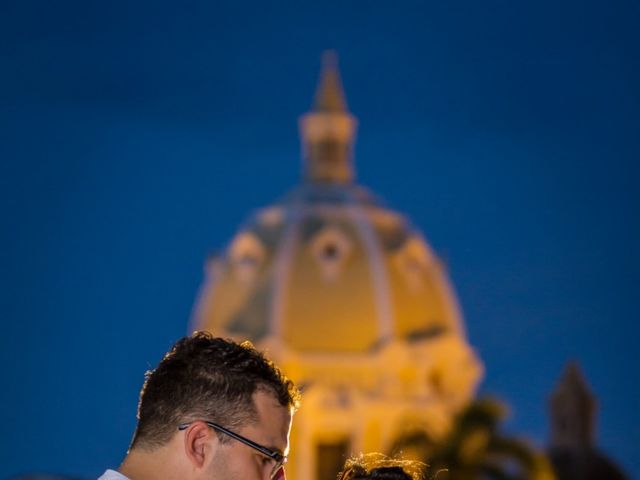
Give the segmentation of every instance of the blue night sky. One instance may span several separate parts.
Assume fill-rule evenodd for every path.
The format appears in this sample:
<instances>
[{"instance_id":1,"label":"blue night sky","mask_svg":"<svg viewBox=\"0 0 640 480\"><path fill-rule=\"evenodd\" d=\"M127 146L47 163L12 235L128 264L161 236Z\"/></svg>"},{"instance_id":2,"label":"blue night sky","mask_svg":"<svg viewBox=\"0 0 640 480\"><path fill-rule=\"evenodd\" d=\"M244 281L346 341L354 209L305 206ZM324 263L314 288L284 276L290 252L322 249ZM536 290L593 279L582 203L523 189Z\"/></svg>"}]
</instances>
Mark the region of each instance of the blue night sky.
<instances>
[{"instance_id":1,"label":"blue night sky","mask_svg":"<svg viewBox=\"0 0 640 480\"><path fill-rule=\"evenodd\" d=\"M311 107L323 49L337 49L349 106L361 122L355 156L358 181L384 197L390 206L407 214L446 262L464 312L469 338L487 368L480 392L501 396L513 409L505 428L543 445L547 438L546 401L568 359L578 360L599 400L598 445L635 478L640 478L640 326L635 300L640 283L640 193L640 5L636 0L554 1L290 2L56 2L0 2L0 208L3 226L0 241L0 317L3 327L0 355L0 478L31 471L66 473L91 478L121 461L134 428L136 402L144 371L157 363L165 349L185 333L208 251L223 248L253 209L270 204L299 181L300 167L297 118Z\"/></svg>"}]
</instances>

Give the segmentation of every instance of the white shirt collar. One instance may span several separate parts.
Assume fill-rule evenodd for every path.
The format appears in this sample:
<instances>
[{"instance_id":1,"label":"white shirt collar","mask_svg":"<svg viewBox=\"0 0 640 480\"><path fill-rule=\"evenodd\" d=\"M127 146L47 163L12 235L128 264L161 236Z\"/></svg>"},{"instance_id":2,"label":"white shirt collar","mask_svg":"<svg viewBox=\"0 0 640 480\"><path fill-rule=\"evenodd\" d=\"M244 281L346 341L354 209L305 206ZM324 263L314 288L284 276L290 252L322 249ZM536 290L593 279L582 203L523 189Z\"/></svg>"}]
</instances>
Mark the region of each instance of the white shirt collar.
<instances>
[{"instance_id":1,"label":"white shirt collar","mask_svg":"<svg viewBox=\"0 0 640 480\"><path fill-rule=\"evenodd\" d=\"M98 480L129 480L129 479L117 471L109 469L105 471L103 475L98 478Z\"/></svg>"}]
</instances>

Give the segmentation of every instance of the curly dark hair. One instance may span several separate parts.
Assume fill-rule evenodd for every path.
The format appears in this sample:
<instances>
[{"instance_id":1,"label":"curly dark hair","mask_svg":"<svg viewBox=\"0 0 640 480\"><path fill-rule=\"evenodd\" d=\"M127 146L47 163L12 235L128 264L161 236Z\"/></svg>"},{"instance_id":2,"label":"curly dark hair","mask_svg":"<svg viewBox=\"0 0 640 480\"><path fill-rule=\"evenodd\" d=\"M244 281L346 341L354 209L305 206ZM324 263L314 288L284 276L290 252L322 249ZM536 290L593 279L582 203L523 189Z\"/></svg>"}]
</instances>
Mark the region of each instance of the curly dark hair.
<instances>
[{"instance_id":1,"label":"curly dark hair","mask_svg":"<svg viewBox=\"0 0 640 480\"><path fill-rule=\"evenodd\" d=\"M421 462L388 457L380 453L369 453L350 458L346 463L344 469L338 476L338 480L422 480L426 466Z\"/></svg>"},{"instance_id":2,"label":"curly dark hair","mask_svg":"<svg viewBox=\"0 0 640 480\"><path fill-rule=\"evenodd\" d=\"M257 414L252 398L255 391L262 390L272 393L282 406L295 410L299 404L299 393L293 382L286 377L273 362L267 359L248 342L239 343L229 340L213 337L209 332L196 332L192 335L178 340L154 370L146 372L144 385L141 390L138 408L138 422L131 447L151 450L167 443L176 431L179 423L205 419L233 428L237 428L256 419ZM223 442L227 437L220 437Z\"/></svg>"}]
</instances>

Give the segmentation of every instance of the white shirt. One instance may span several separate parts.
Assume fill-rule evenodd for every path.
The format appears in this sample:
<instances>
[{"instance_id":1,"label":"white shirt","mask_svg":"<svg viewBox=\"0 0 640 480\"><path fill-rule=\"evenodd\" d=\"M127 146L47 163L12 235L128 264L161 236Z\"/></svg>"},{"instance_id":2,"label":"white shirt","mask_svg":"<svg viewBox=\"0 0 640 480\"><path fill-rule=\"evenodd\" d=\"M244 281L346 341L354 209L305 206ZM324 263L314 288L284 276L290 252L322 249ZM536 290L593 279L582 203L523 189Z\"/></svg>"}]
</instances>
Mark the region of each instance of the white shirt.
<instances>
[{"instance_id":1,"label":"white shirt","mask_svg":"<svg viewBox=\"0 0 640 480\"><path fill-rule=\"evenodd\" d=\"M129 480L129 479L120 473L116 471L109 469L105 471L103 475L98 478L98 480Z\"/></svg>"}]
</instances>

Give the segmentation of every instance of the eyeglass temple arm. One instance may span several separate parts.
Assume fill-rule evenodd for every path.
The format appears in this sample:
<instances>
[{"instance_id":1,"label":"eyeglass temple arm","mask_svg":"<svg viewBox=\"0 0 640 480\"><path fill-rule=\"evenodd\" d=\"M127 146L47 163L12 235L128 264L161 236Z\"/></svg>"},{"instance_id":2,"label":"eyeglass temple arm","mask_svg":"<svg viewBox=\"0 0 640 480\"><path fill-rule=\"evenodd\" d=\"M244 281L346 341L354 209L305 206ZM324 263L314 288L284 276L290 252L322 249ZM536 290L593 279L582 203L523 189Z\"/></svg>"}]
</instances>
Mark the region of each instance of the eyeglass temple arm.
<instances>
[{"instance_id":1,"label":"eyeglass temple arm","mask_svg":"<svg viewBox=\"0 0 640 480\"><path fill-rule=\"evenodd\" d=\"M285 456L277 452L273 451L254 442L253 441L235 433L213 422L207 422L209 421L203 423L205 423L213 429L218 430L227 435L239 441L248 445L264 454L269 457L277 461L281 461ZM191 421L190 423L184 423L179 425L178 429L182 431L189 427L191 425Z\"/></svg>"}]
</instances>

